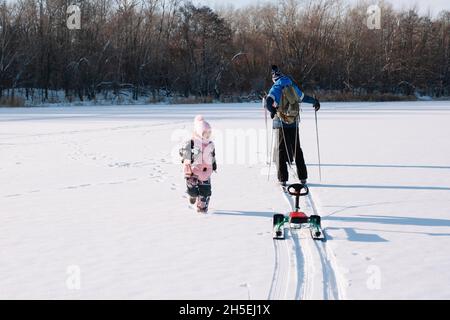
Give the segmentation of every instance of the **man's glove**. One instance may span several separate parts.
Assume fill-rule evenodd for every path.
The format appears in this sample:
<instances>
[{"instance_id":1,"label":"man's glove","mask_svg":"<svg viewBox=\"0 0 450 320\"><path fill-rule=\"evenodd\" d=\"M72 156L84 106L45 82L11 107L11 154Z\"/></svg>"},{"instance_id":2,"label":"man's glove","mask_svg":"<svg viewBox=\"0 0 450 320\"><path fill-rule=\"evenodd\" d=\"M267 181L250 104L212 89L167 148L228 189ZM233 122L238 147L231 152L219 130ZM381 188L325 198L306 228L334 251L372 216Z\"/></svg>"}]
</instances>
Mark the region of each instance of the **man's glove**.
<instances>
[{"instance_id":1,"label":"man's glove","mask_svg":"<svg viewBox=\"0 0 450 320\"><path fill-rule=\"evenodd\" d=\"M315 110L315 111L319 111L320 107L320 103L316 98L316 101L313 106Z\"/></svg>"},{"instance_id":2,"label":"man's glove","mask_svg":"<svg viewBox=\"0 0 450 320\"><path fill-rule=\"evenodd\" d=\"M272 97L270 96L269 95L266 99L266 108L270 113L271 120L272 119L274 119L276 113L276 109L273 106L274 101Z\"/></svg>"}]
</instances>

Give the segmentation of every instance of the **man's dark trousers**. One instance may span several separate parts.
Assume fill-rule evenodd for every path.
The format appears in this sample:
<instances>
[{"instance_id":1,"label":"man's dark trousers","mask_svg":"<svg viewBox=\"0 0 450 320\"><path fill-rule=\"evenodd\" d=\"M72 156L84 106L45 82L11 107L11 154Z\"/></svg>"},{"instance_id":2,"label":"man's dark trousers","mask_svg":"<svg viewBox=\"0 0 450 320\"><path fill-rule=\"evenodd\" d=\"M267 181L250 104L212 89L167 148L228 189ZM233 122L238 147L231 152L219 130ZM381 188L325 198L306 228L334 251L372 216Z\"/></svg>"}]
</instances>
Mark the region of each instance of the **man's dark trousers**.
<instances>
[{"instance_id":1,"label":"man's dark trousers","mask_svg":"<svg viewBox=\"0 0 450 320\"><path fill-rule=\"evenodd\" d=\"M307 171L302 150L300 146L300 142L298 129L294 127L284 128L275 129L277 132L277 148L275 158L277 167L278 181L288 181L288 171L287 164L291 159L291 162L295 160L297 171L298 177L301 181L308 178ZM285 136L286 143L283 141Z\"/></svg>"}]
</instances>

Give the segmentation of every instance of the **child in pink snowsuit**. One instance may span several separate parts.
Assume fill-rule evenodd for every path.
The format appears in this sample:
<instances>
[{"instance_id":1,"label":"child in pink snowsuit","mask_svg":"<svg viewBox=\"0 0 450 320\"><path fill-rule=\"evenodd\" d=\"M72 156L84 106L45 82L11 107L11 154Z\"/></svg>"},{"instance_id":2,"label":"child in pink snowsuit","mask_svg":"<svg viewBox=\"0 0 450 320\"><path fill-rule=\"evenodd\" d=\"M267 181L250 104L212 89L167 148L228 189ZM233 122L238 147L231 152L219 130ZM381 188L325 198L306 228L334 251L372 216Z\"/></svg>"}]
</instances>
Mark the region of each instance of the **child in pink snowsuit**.
<instances>
[{"instance_id":1,"label":"child in pink snowsuit","mask_svg":"<svg viewBox=\"0 0 450 320\"><path fill-rule=\"evenodd\" d=\"M215 157L215 147L213 141L210 140L211 134L211 128L208 122L204 120L203 116L197 115L194 121L194 130L192 138L184 146L179 152L182 157L183 169L186 180L187 188L187 192L190 197L190 203L193 204L197 203L197 212L207 213L211 192L211 173L217 169Z\"/></svg>"}]
</instances>

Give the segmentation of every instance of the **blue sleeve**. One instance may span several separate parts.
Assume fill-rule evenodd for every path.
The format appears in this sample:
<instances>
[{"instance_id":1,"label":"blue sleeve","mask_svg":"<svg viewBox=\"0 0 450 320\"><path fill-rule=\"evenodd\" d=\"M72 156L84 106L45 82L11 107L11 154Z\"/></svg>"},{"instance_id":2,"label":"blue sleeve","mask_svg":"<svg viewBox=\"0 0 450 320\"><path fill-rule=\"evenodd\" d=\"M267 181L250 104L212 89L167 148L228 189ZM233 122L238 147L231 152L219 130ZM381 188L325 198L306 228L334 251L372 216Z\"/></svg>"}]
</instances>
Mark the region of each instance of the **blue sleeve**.
<instances>
[{"instance_id":1,"label":"blue sleeve","mask_svg":"<svg viewBox=\"0 0 450 320\"><path fill-rule=\"evenodd\" d=\"M282 90L280 85L274 84L270 90L268 94L268 97L270 97L275 101L277 105L280 103L281 98Z\"/></svg>"},{"instance_id":2,"label":"blue sleeve","mask_svg":"<svg viewBox=\"0 0 450 320\"><path fill-rule=\"evenodd\" d=\"M315 98L305 95L303 99L303 102L313 104L314 104L318 101Z\"/></svg>"}]
</instances>

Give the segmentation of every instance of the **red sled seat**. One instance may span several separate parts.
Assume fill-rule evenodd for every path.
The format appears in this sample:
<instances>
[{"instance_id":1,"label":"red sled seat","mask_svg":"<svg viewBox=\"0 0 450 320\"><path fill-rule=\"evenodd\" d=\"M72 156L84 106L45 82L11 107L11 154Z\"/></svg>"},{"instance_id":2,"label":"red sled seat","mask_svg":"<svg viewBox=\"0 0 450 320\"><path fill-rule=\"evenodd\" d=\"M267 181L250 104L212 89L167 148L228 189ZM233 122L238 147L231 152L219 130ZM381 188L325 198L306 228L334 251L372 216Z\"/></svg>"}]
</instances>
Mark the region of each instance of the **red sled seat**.
<instances>
[{"instance_id":1,"label":"red sled seat","mask_svg":"<svg viewBox=\"0 0 450 320\"><path fill-rule=\"evenodd\" d=\"M308 216L303 212L291 212L289 215L289 220L291 224L299 224L308 223Z\"/></svg>"}]
</instances>

